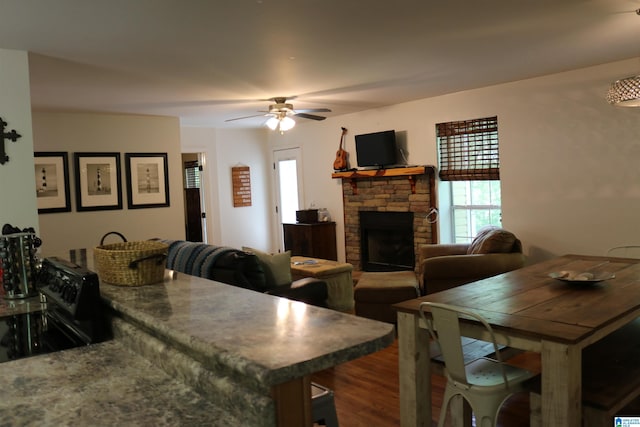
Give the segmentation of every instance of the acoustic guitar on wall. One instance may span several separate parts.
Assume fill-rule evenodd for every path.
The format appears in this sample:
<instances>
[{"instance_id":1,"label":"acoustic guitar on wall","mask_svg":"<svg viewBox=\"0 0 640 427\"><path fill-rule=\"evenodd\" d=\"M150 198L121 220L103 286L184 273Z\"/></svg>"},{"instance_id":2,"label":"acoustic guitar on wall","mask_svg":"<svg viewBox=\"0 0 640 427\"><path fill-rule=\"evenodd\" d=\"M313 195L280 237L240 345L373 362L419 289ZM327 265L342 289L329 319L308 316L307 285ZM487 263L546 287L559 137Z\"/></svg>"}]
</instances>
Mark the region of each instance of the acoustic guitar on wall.
<instances>
[{"instance_id":1,"label":"acoustic guitar on wall","mask_svg":"<svg viewBox=\"0 0 640 427\"><path fill-rule=\"evenodd\" d=\"M342 132L341 136L338 149L336 155L336 159L334 160L333 167L334 170L344 170L348 169L348 153L344 149L344 140L347 130L347 129L341 126Z\"/></svg>"}]
</instances>

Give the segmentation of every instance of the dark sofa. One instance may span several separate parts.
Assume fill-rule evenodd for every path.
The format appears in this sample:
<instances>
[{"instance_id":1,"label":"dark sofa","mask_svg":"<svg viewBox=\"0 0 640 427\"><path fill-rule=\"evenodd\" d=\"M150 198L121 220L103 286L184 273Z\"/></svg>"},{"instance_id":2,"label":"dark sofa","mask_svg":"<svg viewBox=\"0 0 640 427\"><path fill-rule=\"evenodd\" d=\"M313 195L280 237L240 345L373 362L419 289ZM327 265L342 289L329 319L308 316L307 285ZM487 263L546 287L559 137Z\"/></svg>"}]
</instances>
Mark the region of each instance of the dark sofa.
<instances>
[{"instance_id":1,"label":"dark sofa","mask_svg":"<svg viewBox=\"0 0 640 427\"><path fill-rule=\"evenodd\" d=\"M260 292L304 302L315 306L326 307L328 295L327 285L324 281L312 278L307 278L287 283L275 283L269 270L271 266L263 261L254 253L234 248L217 246L200 243L178 240L159 240L169 245L166 264L168 269Z\"/></svg>"}]
</instances>

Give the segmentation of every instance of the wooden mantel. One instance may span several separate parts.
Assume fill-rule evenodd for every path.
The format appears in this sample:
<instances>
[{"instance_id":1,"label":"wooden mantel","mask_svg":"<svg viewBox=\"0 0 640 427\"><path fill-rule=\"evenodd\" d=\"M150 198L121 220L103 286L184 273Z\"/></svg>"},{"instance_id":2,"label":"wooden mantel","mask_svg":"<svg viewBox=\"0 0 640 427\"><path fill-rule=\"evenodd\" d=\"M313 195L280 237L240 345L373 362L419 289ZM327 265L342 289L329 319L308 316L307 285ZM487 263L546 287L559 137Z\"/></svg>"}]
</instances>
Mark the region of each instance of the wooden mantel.
<instances>
[{"instance_id":1,"label":"wooden mantel","mask_svg":"<svg viewBox=\"0 0 640 427\"><path fill-rule=\"evenodd\" d=\"M385 169L377 169L355 170L336 172L332 173L332 178L335 179L340 178L345 179L349 179L354 193L357 194L357 180L360 179L372 178L391 177L406 176L410 182L412 194L415 194L415 176L424 174L435 171L434 166L411 166L407 167L401 167Z\"/></svg>"}]
</instances>

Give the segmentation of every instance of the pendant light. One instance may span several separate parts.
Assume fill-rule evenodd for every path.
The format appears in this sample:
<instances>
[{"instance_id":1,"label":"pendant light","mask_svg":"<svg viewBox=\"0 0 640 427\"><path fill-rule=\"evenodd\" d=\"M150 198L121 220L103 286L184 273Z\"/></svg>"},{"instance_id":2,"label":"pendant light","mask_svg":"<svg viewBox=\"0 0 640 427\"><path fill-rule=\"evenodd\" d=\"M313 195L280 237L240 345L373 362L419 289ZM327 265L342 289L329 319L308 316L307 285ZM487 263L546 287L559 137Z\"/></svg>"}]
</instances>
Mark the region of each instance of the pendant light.
<instances>
[{"instance_id":1,"label":"pendant light","mask_svg":"<svg viewBox=\"0 0 640 427\"><path fill-rule=\"evenodd\" d=\"M623 107L640 107L640 75L618 80L612 83L607 94L606 99L610 104Z\"/></svg>"},{"instance_id":2,"label":"pendant light","mask_svg":"<svg viewBox=\"0 0 640 427\"><path fill-rule=\"evenodd\" d=\"M618 80L611 84L606 96L607 101L612 105L624 107L640 107L640 75L636 75ZM640 15L640 8L635 10L635 14Z\"/></svg>"}]
</instances>

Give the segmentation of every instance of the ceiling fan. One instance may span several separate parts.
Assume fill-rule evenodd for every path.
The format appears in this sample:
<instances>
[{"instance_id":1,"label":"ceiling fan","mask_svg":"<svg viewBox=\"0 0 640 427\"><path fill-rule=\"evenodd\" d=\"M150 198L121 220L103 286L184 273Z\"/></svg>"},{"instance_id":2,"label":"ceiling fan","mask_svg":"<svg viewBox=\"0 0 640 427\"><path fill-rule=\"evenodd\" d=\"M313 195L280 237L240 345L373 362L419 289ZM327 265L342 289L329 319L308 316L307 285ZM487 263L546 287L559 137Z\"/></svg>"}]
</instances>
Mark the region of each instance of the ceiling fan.
<instances>
[{"instance_id":1,"label":"ceiling fan","mask_svg":"<svg viewBox=\"0 0 640 427\"><path fill-rule=\"evenodd\" d=\"M319 121L327 119L326 117L308 113L327 112L331 112L331 110L326 108L306 109L295 110L292 104L287 102L287 97L275 97L268 99L275 103L268 106L268 111L259 111L261 114L252 115L225 120L227 122L262 116L270 117L265 124L273 130L278 128L281 133L290 129L295 126L295 122L291 117L297 117Z\"/></svg>"}]
</instances>

